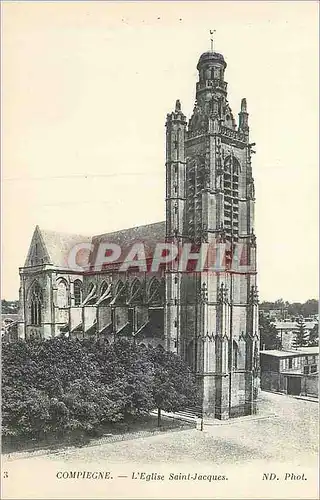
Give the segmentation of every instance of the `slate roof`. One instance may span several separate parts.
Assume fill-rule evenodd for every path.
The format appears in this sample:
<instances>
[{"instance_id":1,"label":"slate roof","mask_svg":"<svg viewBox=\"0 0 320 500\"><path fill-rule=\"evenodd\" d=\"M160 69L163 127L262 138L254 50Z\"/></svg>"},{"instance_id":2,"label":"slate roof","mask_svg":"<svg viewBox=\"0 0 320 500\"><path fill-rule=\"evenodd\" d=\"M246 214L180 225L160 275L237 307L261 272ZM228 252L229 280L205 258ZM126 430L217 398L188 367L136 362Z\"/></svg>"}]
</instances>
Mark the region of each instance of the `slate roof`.
<instances>
[{"instance_id":1,"label":"slate roof","mask_svg":"<svg viewBox=\"0 0 320 500\"><path fill-rule=\"evenodd\" d=\"M30 258L33 246L36 241L41 241L43 248L43 263L47 263L59 268L68 268L68 256L70 251L76 244L85 243L92 243L94 247L88 260L88 251L84 249L81 261L77 263L84 267L91 265L95 262L99 244L103 242L106 243L115 243L121 247L122 253L118 261L123 261L134 243L143 243L145 251L146 257L151 257L156 244L165 241L165 221L134 227L94 236L74 234L42 229L37 226L34 233L26 261L25 267L30 266Z\"/></svg>"},{"instance_id":2,"label":"slate roof","mask_svg":"<svg viewBox=\"0 0 320 500\"><path fill-rule=\"evenodd\" d=\"M56 267L61 268L68 268L68 256L71 249L78 243L91 243L91 236L80 235L41 229L37 225L36 227L31 242L27 257L24 266L27 267L38 264L32 264L33 257L36 243L41 245L38 250L39 254L38 265L45 264L51 264ZM88 260L88 254L85 259L84 265Z\"/></svg>"},{"instance_id":3,"label":"slate roof","mask_svg":"<svg viewBox=\"0 0 320 500\"><path fill-rule=\"evenodd\" d=\"M206 62L211 60L218 61L223 63L226 68L227 65L223 55L219 53L212 51L206 51L208 52L204 52L200 57L197 65L197 69L199 69L199 66Z\"/></svg>"},{"instance_id":4,"label":"slate roof","mask_svg":"<svg viewBox=\"0 0 320 500\"><path fill-rule=\"evenodd\" d=\"M91 265L95 264L99 243L113 243L119 245L121 248L122 253L117 262L122 262L128 253L134 243L143 243L144 245L145 254L146 258L151 257L156 244L165 242L165 237L166 225L165 221L163 221L145 225L139 226L117 231L111 233L107 233L95 236L91 239L94 246L94 249L90 257L90 263Z\"/></svg>"},{"instance_id":5,"label":"slate roof","mask_svg":"<svg viewBox=\"0 0 320 500\"><path fill-rule=\"evenodd\" d=\"M82 235L59 232L48 230L40 230L43 241L45 243L46 249L49 255L50 263L58 267L67 267L68 265L67 260L69 251L77 244L80 243L86 243L91 242L91 237Z\"/></svg>"}]
</instances>

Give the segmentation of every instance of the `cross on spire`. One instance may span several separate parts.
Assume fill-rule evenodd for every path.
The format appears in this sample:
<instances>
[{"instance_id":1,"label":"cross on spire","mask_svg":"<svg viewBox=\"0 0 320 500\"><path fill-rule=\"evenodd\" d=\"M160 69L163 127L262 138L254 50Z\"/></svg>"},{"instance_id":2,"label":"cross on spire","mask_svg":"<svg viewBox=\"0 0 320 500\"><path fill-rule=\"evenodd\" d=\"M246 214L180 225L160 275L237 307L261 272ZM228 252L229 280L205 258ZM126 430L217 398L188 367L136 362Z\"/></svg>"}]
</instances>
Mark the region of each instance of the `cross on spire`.
<instances>
[{"instance_id":1,"label":"cross on spire","mask_svg":"<svg viewBox=\"0 0 320 500\"><path fill-rule=\"evenodd\" d=\"M214 30L210 30L210 34L211 36L210 40L211 44L211 50L213 53L214 49L214 35L216 32L215 28Z\"/></svg>"}]
</instances>

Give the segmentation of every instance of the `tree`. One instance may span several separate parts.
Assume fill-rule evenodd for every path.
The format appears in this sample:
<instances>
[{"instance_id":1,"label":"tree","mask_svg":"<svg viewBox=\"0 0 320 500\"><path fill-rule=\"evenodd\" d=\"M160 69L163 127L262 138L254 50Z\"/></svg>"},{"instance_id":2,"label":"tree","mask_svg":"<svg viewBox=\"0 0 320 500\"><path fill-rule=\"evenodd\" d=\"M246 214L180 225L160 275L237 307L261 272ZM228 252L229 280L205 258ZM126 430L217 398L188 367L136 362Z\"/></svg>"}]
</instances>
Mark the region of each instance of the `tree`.
<instances>
[{"instance_id":1,"label":"tree","mask_svg":"<svg viewBox=\"0 0 320 500\"><path fill-rule=\"evenodd\" d=\"M281 341L278 334L277 330L273 322L268 318L263 315L263 313L260 313L259 318L260 340L260 349L277 349L281 348Z\"/></svg>"},{"instance_id":2,"label":"tree","mask_svg":"<svg viewBox=\"0 0 320 500\"><path fill-rule=\"evenodd\" d=\"M264 301L260 303L259 308L262 311L269 311L275 308L275 304L274 302Z\"/></svg>"},{"instance_id":3,"label":"tree","mask_svg":"<svg viewBox=\"0 0 320 500\"><path fill-rule=\"evenodd\" d=\"M2 431L4 436L26 436L39 437L47 432L50 419L50 400L45 392L31 387L27 387L14 391L9 386L4 386L2 390Z\"/></svg>"},{"instance_id":4,"label":"tree","mask_svg":"<svg viewBox=\"0 0 320 500\"><path fill-rule=\"evenodd\" d=\"M320 345L319 344L319 325L317 322L311 330L309 335L308 346L312 347Z\"/></svg>"},{"instance_id":5,"label":"tree","mask_svg":"<svg viewBox=\"0 0 320 500\"><path fill-rule=\"evenodd\" d=\"M12 343L2 342L2 358L3 364L2 377L3 399L3 423L5 435L28 436L34 436L39 437L49 432L58 432L70 429L70 421L74 423L74 428L85 428L84 421L89 425L93 415L87 411L88 405L99 400L98 406L102 406L103 399L100 388L98 366L90 351L83 343L66 339L55 339L44 341L33 341L27 342L20 340ZM75 387L78 383L83 388L76 394ZM78 409L77 422L74 416L74 406ZM71 393L76 396L72 399L68 397ZM95 395L100 390L99 396Z\"/></svg>"},{"instance_id":6,"label":"tree","mask_svg":"<svg viewBox=\"0 0 320 500\"><path fill-rule=\"evenodd\" d=\"M162 348L153 349L149 348L146 353L148 357L153 363L153 379L152 388L154 403L158 411L158 426L160 426L161 420L161 410L172 412L181 410L191 406L197 406L200 402L200 397L198 387L196 384L194 376L189 368L180 357L173 353L166 351Z\"/></svg>"},{"instance_id":7,"label":"tree","mask_svg":"<svg viewBox=\"0 0 320 500\"><path fill-rule=\"evenodd\" d=\"M292 317L292 316L295 317L302 315L302 310L303 304L298 302L294 302L294 303L289 304L288 309L288 315Z\"/></svg>"},{"instance_id":8,"label":"tree","mask_svg":"<svg viewBox=\"0 0 320 500\"><path fill-rule=\"evenodd\" d=\"M148 413L154 406L151 389L152 385L152 362L146 355L146 351L133 342L123 338L119 338L102 353L98 354L100 365L101 381L111 387L114 394L118 394L121 405L123 415L123 419L133 418Z\"/></svg>"},{"instance_id":9,"label":"tree","mask_svg":"<svg viewBox=\"0 0 320 500\"><path fill-rule=\"evenodd\" d=\"M319 302L315 299L309 299L311 300L307 300L302 306L302 310L301 312L304 317L308 317L310 316L317 315L318 314Z\"/></svg>"},{"instance_id":10,"label":"tree","mask_svg":"<svg viewBox=\"0 0 320 500\"><path fill-rule=\"evenodd\" d=\"M65 338L56 338L44 341L31 341L3 342L2 352L3 364L2 380L4 399L3 423L6 435L35 435L39 437L42 430L44 435L49 432L79 431L88 432L103 424L131 419L150 412L155 406L152 392L153 370L152 363L133 342L120 339L111 345L99 343L91 340L78 341Z\"/></svg>"},{"instance_id":11,"label":"tree","mask_svg":"<svg viewBox=\"0 0 320 500\"><path fill-rule=\"evenodd\" d=\"M293 344L292 344L294 348L303 347L308 345L308 334L305 326L304 317L300 316L297 321L297 326L295 331L295 335L293 340Z\"/></svg>"},{"instance_id":12,"label":"tree","mask_svg":"<svg viewBox=\"0 0 320 500\"><path fill-rule=\"evenodd\" d=\"M2 314L17 314L18 312L19 305L19 301L8 301L4 299L2 299L1 302L1 310Z\"/></svg>"},{"instance_id":13,"label":"tree","mask_svg":"<svg viewBox=\"0 0 320 500\"><path fill-rule=\"evenodd\" d=\"M2 342L2 354L3 368L2 375L3 417L2 422L5 436L44 437L49 433L58 434L71 431L90 432L105 424L129 420L146 414L158 407L160 425L161 410L174 411L196 404L197 398L197 389L192 373L179 357L162 349L143 348L130 341L119 338L111 345L89 340L78 341L65 338L55 338L44 341L32 341Z\"/></svg>"},{"instance_id":14,"label":"tree","mask_svg":"<svg viewBox=\"0 0 320 500\"><path fill-rule=\"evenodd\" d=\"M285 303L283 299L282 298L275 300L274 307L277 309L283 309L285 307Z\"/></svg>"},{"instance_id":15,"label":"tree","mask_svg":"<svg viewBox=\"0 0 320 500\"><path fill-rule=\"evenodd\" d=\"M112 387L103 384L99 381L87 378L83 378L70 383L59 400L61 401L56 400L56 412L55 423L58 415L66 430L76 430L91 431L97 428L104 422L115 422L123 419L123 414L121 404L121 399L114 392ZM63 417L67 417L66 421Z\"/></svg>"},{"instance_id":16,"label":"tree","mask_svg":"<svg viewBox=\"0 0 320 500\"><path fill-rule=\"evenodd\" d=\"M312 316L318 314L319 302L315 299L310 299L303 303L297 302L289 303L288 301L284 301L282 298L278 299L274 302L265 301L260 303L259 309L266 312L270 311L274 309L279 309L282 311L286 311L288 315L292 317L296 317L300 316L307 317Z\"/></svg>"}]
</instances>

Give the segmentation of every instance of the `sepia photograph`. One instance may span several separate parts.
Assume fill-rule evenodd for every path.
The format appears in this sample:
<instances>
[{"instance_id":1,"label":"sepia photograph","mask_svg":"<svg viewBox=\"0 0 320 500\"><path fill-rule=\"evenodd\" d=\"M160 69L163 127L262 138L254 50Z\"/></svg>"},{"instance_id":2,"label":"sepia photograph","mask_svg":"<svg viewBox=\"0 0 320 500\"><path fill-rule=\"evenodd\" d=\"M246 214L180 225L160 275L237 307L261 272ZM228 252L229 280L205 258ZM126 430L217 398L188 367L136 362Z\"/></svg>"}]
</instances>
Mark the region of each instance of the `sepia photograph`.
<instances>
[{"instance_id":1,"label":"sepia photograph","mask_svg":"<svg viewBox=\"0 0 320 500\"><path fill-rule=\"evenodd\" d=\"M63 499L309 499L319 499L319 290L318 286L319 232L319 4L315 1L22 1L6 0L1 3L2 116L1 377L1 499Z\"/></svg>"}]
</instances>

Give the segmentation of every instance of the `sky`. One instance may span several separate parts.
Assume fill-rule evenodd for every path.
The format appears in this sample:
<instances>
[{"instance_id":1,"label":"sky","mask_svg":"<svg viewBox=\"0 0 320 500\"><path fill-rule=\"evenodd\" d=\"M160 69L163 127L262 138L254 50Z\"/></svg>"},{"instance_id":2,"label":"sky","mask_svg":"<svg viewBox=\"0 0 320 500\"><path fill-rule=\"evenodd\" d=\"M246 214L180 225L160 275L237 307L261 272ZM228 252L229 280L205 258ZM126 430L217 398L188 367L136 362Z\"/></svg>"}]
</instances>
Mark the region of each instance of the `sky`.
<instances>
[{"instance_id":1,"label":"sky","mask_svg":"<svg viewBox=\"0 0 320 500\"><path fill-rule=\"evenodd\" d=\"M228 99L237 118L241 99L246 96L249 114L251 141L256 143L256 153L252 162L256 193L255 229L258 247L258 282L260 299L300 301L318 297L318 115L319 111L318 76L318 6L316 1L288 2L78 2L2 2L2 299L18 299L19 267L23 266L35 226L60 231L90 235L165 220L165 115L173 110L176 99L180 99L183 112L189 117L193 108L199 55L210 48L209 29L216 29L215 50L224 54L227 64Z\"/></svg>"}]
</instances>

